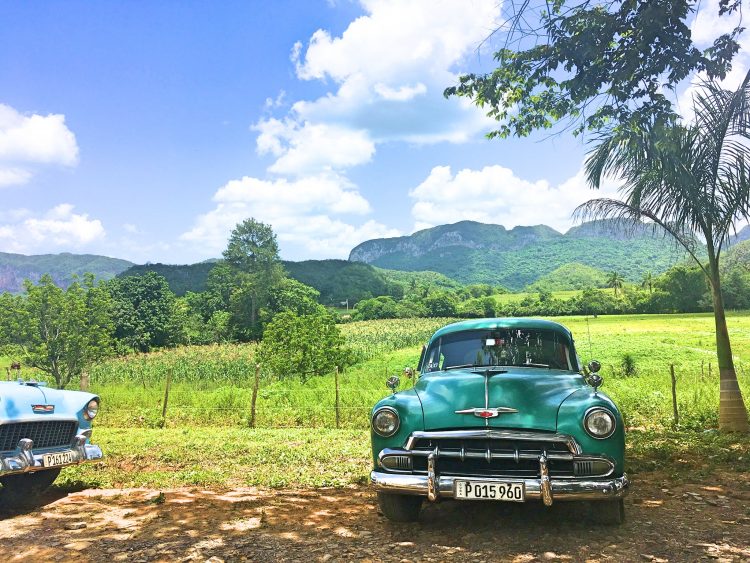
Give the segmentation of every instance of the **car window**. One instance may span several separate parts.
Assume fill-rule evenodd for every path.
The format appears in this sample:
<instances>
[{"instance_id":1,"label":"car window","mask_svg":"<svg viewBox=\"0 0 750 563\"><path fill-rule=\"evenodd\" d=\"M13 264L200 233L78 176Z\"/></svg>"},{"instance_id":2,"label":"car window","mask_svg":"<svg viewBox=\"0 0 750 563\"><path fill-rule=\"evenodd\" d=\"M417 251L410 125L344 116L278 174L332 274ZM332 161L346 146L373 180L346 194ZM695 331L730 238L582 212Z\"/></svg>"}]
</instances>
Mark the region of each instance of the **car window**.
<instances>
[{"instance_id":1,"label":"car window","mask_svg":"<svg viewBox=\"0 0 750 563\"><path fill-rule=\"evenodd\" d=\"M433 341L426 352L424 362L424 371L428 372L441 370L459 366L546 366L554 369L575 370L577 363L574 359L570 342L563 334L550 330L500 328L500 329L471 330L447 334Z\"/></svg>"}]
</instances>

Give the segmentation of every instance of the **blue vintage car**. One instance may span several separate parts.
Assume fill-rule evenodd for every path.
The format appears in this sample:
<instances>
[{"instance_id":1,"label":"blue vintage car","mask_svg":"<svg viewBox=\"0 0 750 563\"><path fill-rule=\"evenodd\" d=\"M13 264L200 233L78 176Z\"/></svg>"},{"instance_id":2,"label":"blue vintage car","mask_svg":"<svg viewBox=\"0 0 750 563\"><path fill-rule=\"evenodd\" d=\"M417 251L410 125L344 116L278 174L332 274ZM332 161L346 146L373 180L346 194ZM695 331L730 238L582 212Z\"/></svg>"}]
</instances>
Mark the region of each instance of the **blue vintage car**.
<instances>
[{"instance_id":1,"label":"blue vintage car","mask_svg":"<svg viewBox=\"0 0 750 563\"><path fill-rule=\"evenodd\" d=\"M383 515L394 521L416 521L424 499L493 500L511 502L541 501L548 506L557 501L591 501L589 506L597 523L618 524L624 520L624 498L630 483L624 470L625 438L622 415L612 400L597 389L602 385L599 362L592 361L586 374L579 364L571 333L562 325L542 319L477 319L451 324L437 331L423 350L418 369L421 374L413 388L396 393L397 377L388 382L394 393L378 402L371 413L373 466L371 476Z\"/></svg>"},{"instance_id":2,"label":"blue vintage car","mask_svg":"<svg viewBox=\"0 0 750 563\"><path fill-rule=\"evenodd\" d=\"M27 504L52 484L63 467L102 459L102 452L99 447L90 443L92 421L98 413L100 400L98 396L84 392L51 389L40 383L19 380L15 382L0 382L0 506L15 507Z\"/></svg>"}]
</instances>

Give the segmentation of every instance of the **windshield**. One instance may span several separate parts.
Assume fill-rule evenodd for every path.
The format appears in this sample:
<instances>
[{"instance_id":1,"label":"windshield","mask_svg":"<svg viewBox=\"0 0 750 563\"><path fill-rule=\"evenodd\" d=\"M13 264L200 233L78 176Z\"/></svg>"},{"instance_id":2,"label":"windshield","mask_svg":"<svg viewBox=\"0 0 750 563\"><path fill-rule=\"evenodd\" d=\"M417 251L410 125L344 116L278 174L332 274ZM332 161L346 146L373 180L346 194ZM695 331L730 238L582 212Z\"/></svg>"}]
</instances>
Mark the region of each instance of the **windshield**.
<instances>
[{"instance_id":1,"label":"windshield","mask_svg":"<svg viewBox=\"0 0 750 563\"><path fill-rule=\"evenodd\" d=\"M433 341L427 350L424 359L424 372L431 372L462 367L507 366L547 367L551 369L575 370L577 365L572 354L572 347L565 335L551 330L497 328L493 329L472 330L447 334Z\"/></svg>"}]
</instances>

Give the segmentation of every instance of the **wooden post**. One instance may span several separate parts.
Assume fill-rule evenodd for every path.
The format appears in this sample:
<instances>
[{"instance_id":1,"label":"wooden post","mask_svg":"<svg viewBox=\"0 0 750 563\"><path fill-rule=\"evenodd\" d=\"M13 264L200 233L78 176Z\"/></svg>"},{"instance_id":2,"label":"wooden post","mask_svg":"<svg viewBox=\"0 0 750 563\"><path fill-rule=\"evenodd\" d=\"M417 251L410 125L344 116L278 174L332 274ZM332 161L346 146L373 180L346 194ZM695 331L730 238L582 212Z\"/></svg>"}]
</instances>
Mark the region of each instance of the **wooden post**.
<instances>
[{"instance_id":1,"label":"wooden post","mask_svg":"<svg viewBox=\"0 0 750 563\"><path fill-rule=\"evenodd\" d=\"M260 370L261 367L259 363L256 363L255 368L255 373L254 382L251 401L251 415L249 425L251 428L255 428L256 420L256 406L257 396L259 388Z\"/></svg>"},{"instance_id":2,"label":"wooden post","mask_svg":"<svg viewBox=\"0 0 750 563\"><path fill-rule=\"evenodd\" d=\"M337 365L335 368L335 409L336 429L340 428L340 418L339 395L339 368Z\"/></svg>"},{"instance_id":3,"label":"wooden post","mask_svg":"<svg viewBox=\"0 0 750 563\"><path fill-rule=\"evenodd\" d=\"M708 373L710 379L712 376L712 369L711 362L709 362L708 365Z\"/></svg>"},{"instance_id":4,"label":"wooden post","mask_svg":"<svg viewBox=\"0 0 750 563\"><path fill-rule=\"evenodd\" d=\"M88 373L86 372L85 372L81 374L80 381L80 386L79 386L81 391L88 391L90 382L90 378Z\"/></svg>"},{"instance_id":5,"label":"wooden post","mask_svg":"<svg viewBox=\"0 0 750 563\"><path fill-rule=\"evenodd\" d=\"M676 428L679 424L679 417L677 401L676 384L676 378L673 364L670 364L671 385L672 395L672 404L673 408L674 424Z\"/></svg>"},{"instance_id":6,"label":"wooden post","mask_svg":"<svg viewBox=\"0 0 750 563\"><path fill-rule=\"evenodd\" d=\"M171 384L173 370L170 368L167 374L167 378L166 382L162 413L162 420L165 421Z\"/></svg>"}]
</instances>

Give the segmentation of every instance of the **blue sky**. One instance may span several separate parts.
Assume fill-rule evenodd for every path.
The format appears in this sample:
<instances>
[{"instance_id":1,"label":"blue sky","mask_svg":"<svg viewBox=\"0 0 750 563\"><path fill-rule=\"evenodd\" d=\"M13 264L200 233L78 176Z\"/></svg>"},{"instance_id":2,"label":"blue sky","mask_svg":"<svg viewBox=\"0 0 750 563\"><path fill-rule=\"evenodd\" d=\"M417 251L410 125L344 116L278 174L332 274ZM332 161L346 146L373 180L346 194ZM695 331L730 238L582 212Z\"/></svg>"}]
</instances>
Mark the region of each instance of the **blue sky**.
<instances>
[{"instance_id":1,"label":"blue sky","mask_svg":"<svg viewBox=\"0 0 750 563\"><path fill-rule=\"evenodd\" d=\"M513 226L545 223L563 231L572 225L569 212L579 203L598 194L587 189L580 173L586 145L569 135L488 141L483 136L493 123L465 100L443 99L442 92L461 72L490 70L493 42L483 42L502 17L498 0L335 0L276 1L270 2L2 2L0 10L0 251L30 254L61 252L98 253L141 262L188 263L219 256L233 225L249 216L274 225L284 259L345 258L352 247L366 239L412 233L416 229L467 219ZM696 31L709 37L727 23L708 19Z\"/></svg>"}]
</instances>

